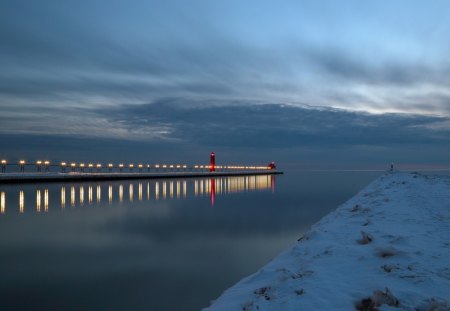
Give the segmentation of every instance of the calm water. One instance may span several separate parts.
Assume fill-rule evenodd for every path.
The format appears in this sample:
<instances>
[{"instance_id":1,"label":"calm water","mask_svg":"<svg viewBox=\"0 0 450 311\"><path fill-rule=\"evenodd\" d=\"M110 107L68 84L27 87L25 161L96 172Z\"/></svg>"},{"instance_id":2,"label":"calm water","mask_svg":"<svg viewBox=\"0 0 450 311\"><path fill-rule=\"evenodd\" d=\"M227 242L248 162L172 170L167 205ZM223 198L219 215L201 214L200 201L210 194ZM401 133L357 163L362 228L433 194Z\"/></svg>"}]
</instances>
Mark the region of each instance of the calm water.
<instances>
[{"instance_id":1,"label":"calm water","mask_svg":"<svg viewBox=\"0 0 450 311\"><path fill-rule=\"evenodd\" d=\"M200 310L241 278L254 272L301 236L313 223L345 201L378 176L382 172L289 172L281 176L260 176L207 179L188 179L50 184L0 185L0 305L3 310Z\"/></svg>"}]
</instances>

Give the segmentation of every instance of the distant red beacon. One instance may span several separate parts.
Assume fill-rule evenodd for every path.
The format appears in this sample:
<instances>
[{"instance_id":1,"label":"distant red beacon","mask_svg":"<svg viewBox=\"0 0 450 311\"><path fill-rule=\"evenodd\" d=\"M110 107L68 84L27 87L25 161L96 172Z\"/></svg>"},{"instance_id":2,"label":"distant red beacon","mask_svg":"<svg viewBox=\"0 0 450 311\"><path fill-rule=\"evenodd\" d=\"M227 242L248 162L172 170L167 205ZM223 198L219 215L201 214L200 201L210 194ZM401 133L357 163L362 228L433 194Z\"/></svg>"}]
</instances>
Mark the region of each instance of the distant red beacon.
<instances>
[{"instance_id":1,"label":"distant red beacon","mask_svg":"<svg viewBox=\"0 0 450 311\"><path fill-rule=\"evenodd\" d=\"M277 168L276 167L276 166L274 161L273 161L267 165L268 168L272 170Z\"/></svg>"}]
</instances>

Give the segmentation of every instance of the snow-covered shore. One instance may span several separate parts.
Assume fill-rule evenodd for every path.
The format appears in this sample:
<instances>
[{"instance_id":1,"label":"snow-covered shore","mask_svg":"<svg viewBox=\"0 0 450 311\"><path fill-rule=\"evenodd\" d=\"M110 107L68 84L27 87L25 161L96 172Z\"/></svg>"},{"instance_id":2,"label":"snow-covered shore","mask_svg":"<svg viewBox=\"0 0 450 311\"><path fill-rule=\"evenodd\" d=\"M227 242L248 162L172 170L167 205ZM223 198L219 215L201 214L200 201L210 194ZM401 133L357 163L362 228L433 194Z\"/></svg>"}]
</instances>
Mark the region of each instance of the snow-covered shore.
<instances>
[{"instance_id":1,"label":"snow-covered shore","mask_svg":"<svg viewBox=\"0 0 450 311\"><path fill-rule=\"evenodd\" d=\"M414 173L395 172L386 174L373 182L358 194L314 225L305 236L256 273L242 280L226 291L205 311L291 310L450 310L450 176L426 176Z\"/></svg>"}]
</instances>

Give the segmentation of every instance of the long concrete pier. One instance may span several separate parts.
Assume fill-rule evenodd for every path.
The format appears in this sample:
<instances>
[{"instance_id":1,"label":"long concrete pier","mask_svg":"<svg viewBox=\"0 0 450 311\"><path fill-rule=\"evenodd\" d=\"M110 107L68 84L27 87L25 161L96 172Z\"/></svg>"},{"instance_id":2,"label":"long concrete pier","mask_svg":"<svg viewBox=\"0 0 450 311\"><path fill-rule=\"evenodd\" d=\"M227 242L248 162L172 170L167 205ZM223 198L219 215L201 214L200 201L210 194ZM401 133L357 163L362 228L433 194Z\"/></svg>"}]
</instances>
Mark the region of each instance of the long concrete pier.
<instances>
[{"instance_id":1,"label":"long concrete pier","mask_svg":"<svg viewBox=\"0 0 450 311\"><path fill-rule=\"evenodd\" d=\"M61 173L51 172L29 173L6 173L0 174L0 184L25 183L48 182L62 182L77 181L114 180L137 179L156 179L204 177L209 178L213 177L234 176L263 175L270 175L283 174L283 172L275 170L252 170L250 171L226 171L204 172L162 172L142 173L144 172L128 173L95 173L75 172Z\"/></svg>"}]
</instances>

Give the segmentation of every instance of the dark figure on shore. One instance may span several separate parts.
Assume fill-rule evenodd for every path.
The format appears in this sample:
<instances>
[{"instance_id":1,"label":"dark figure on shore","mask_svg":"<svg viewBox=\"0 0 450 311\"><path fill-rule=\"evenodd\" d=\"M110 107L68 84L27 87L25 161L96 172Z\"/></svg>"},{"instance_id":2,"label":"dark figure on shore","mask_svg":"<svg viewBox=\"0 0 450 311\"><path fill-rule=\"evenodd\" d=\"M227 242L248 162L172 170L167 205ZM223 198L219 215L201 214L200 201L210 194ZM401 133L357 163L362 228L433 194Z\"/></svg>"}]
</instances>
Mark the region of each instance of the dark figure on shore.
<instances>
[{"instance_id":1,"label":"dark figure on shore","mask_svg":"<svg viewBox=\"0 0 450 311\"><path fill-rule=\"evenodd\" d=\"M394 169L394 165L392 162L390 166L390 171L393 171Z\"/></svg>"}]
</instances>

